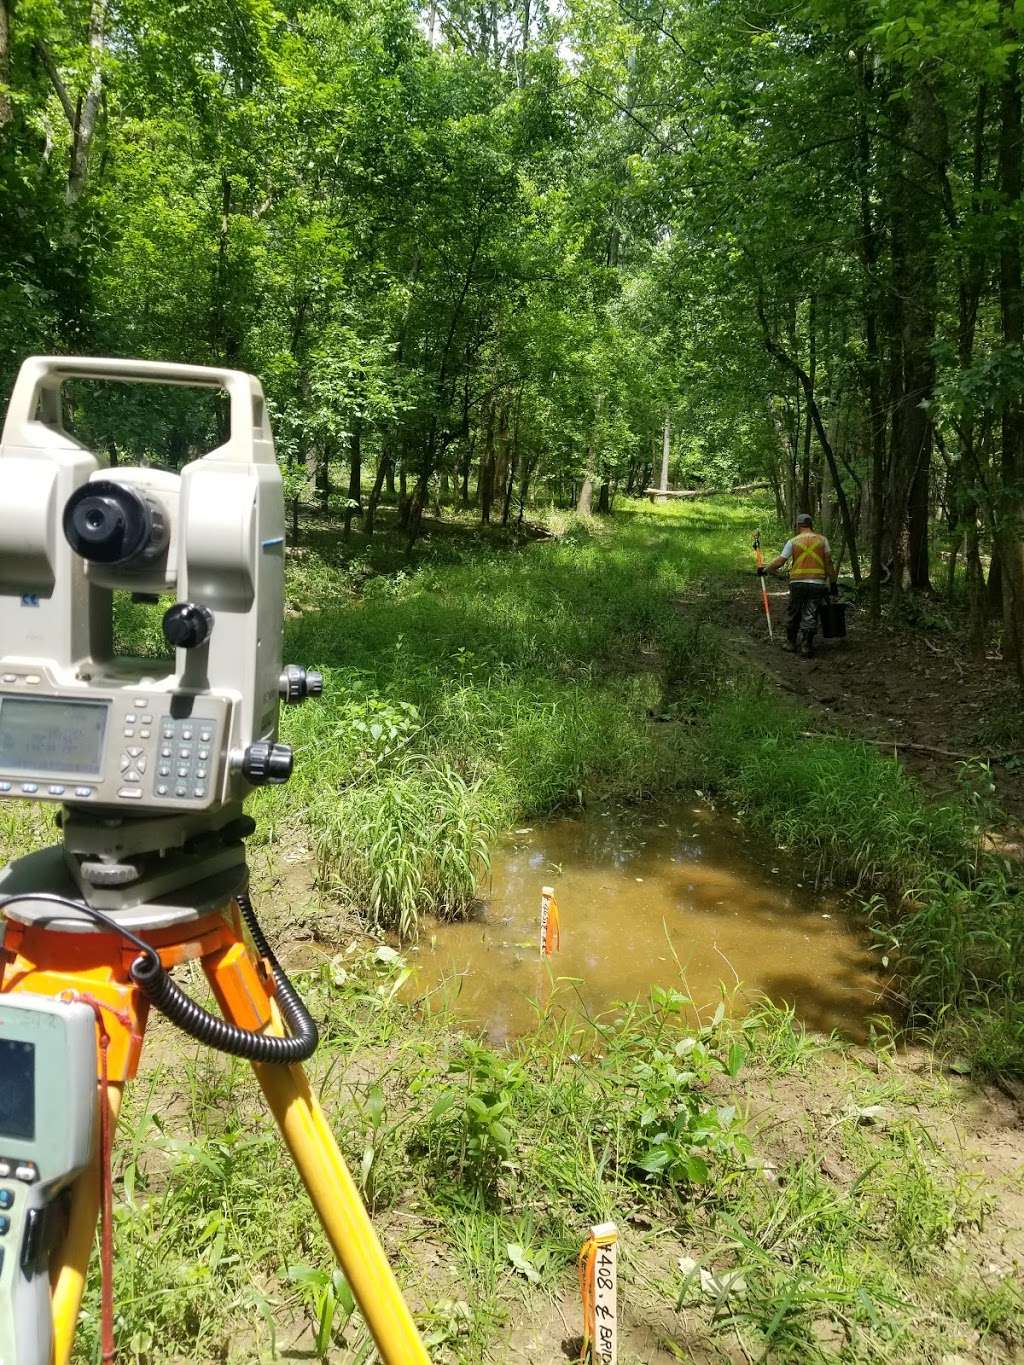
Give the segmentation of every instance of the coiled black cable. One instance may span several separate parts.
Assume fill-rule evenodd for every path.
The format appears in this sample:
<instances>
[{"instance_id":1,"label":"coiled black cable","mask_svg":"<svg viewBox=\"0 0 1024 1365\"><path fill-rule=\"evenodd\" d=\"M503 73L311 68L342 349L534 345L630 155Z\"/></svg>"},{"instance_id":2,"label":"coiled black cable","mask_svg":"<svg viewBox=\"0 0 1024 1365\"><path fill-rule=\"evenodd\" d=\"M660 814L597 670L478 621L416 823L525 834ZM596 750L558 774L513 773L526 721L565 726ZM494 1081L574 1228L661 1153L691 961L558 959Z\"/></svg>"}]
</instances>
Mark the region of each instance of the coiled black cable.
<instances>
[{"instance_id":1,"label":"coiled black cable","mask_svg":"<svg viewBox=\"0 0 1024 1365\"><path fill-rule=\"evenodd\" d=\"M110 916L87 904L51 893L21 893L0 898L0 912L16 901L40 901L61 905L87 917L127 939L142 950L129 969L132 979L151 1004L186 1034L219 1051L251 1061L286 1064L305 1061L314 1053L319 1041L317 1027L266 940L247 892L238 894L236 899L257 951L270 965L280 1010L291 1035L284 1038L238 1027L205 1010L174 982L155 949Z\"/></svg>"},{"instance_id":2,"label":"coiled black cable","mask_svg":"<svg viewBox=\"0 0 1024 1365\"><path fill-rule=\"evenodd\" d=\"M318 1046L318 1032L315 1024L266 940L247 893L239 893L236 899L257 951L271 966L278 1003L291 1036L281 1037L243 1029L212 1014L199 1005L175 983L156 955L141 955L131 964L130 975L151 1003L185 1033L217 1050L253 1061L287 1064L307 1060Z\"/></svg>"}]
</instances>

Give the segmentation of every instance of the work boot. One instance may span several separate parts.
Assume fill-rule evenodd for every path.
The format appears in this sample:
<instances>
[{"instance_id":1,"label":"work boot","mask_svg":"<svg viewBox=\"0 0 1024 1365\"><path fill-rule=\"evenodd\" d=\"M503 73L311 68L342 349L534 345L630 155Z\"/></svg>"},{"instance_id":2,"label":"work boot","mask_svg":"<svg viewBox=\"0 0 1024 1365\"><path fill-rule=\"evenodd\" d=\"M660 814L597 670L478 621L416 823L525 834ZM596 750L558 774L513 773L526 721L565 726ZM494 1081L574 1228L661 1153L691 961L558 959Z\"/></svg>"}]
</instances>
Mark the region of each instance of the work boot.
<instances>
[{"instance_id":1,"label":"work boot","mask_svg":"<svg viewBox=\"0 0 1024 1365\"><path fill-rule=\"evenodd\" d=\"M813 636L811 633L805 632L802 637L800 649L800 654L802 658L810 658L814 657Z\"/></svg>"}]
</instances>

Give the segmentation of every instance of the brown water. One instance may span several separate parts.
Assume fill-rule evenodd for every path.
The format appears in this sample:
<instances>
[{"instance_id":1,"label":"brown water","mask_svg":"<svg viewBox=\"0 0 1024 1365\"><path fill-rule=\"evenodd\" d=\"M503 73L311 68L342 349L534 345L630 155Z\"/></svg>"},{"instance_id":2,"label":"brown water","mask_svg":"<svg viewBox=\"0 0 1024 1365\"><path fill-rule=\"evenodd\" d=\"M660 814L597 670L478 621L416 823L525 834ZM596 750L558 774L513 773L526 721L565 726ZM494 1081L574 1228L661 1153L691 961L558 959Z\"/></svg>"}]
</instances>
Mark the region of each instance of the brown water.
<instances>
[{"instance_id":1,"label":"brown water","mask_svg":"<svg viewBox=\"0 0 1024 1365\"><path fill-rule=\"evenodd\" d=\"M814 893L783 855L748 838L737 820L695 803L643 812L615 810L578 819L562 818L518 831L494 852L490 892L475 918L458 924L424 924L418 947L409 955L416 995L448 998L457 1014L499 1042L529 1029L554 989L566 1007L598 1014L616 1002L647 994L652 983L684 989L698 1007L713 1009L726 989L736 1008L758 993L795 1006L799 1018L813 1029L863 1036L866 1016L879 1011L879 991L864 940L847 920L839 899ZM561 916L561 950L546 965L539 956L539 912L541 887L554 884Z\"/></svg>"}]
</instances>

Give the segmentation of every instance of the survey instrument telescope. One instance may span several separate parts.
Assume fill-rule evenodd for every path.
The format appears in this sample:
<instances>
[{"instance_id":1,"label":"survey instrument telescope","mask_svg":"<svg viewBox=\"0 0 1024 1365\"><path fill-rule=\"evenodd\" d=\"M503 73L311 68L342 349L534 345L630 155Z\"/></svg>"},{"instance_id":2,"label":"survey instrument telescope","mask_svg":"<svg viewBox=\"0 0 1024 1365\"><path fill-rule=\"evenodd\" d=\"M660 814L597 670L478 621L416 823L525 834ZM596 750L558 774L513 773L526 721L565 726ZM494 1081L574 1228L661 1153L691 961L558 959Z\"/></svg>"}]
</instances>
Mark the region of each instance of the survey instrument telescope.
<instances>
[{"instance_id":1,"label":"survey instrument telescope","mask_svg":"<svg viewBox=\"0 0 1024 1365\"><path fill-rule=\"evenodd\" d=\"M16 380L0 444L0 798L49 802L56 806L61 843L17 859L0 871L0 1365L68 1365L98 1217L102 1208L102 1358L114 1360L110 1153L123 1087L136 1073L151 1007L203 1044L249 1060L386 1365L425 1365L427 1357L354 1184L301 1066L318 1046L318 1030L263 934L248 893L244 840L254 827L241 805L254 786L288 780L292 751L278 740L279 705L321 695L323 677L296 664L283 667L284 517L282 483L259 381L239 371L142 361L49 357L26 360ZM72 378L194 386L226 390L231 416L227 440L177 472L151 467L106 468L63 424L62 388ZM118 594L159 611L163 645L156 658L118 651ZM172 977L173 968L191 960L202 966L222 1013L215 1015L194 1001Z\"/></svg>"},{"instance_id":2,"label":"survey instrument telescope","mask_svg":"<svg viewBox=\"0 0 1024 1365\"><path fill-rule=\"evenodd\" d=\"M25 362L15 384L0 445L0 797L59 802L67 866L79 891L93 903L114 911L167 892L192 876L188 863L171 857L202 835L207 855L219 830L237 847L242 801L253 786L286 781L292 769L292 751L277 741L278 706L320 694L322 677L297 666L282 667L284 516L282 484L260 383L242 372L141 361L42 357ZM224 388L230 403L230 430L224 443L176 472L149 467L107 469L63 425L62 387L77 378ZM118 593L151 605L161 602L166 658L142 659L116 654L114 604Z\"/></svg>"}]
</instances>

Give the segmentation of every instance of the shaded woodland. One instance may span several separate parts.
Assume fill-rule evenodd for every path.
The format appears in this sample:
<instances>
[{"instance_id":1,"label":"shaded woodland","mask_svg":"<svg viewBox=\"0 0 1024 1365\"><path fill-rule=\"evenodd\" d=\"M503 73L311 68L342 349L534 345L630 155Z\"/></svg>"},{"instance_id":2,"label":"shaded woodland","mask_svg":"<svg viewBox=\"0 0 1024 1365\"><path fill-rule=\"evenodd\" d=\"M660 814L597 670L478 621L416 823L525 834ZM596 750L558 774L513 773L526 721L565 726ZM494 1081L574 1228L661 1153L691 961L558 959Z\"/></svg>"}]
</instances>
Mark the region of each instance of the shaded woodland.
<instances>
[{"instance_id":1,"label":"shaded woodland","mask_svg":"<svg viewBox=\"0 0 1024 1365\"><path fill-rule=\"evenodd\" d=\"M172 7L148 0L0 1L0 388L32 351L109 352L242 366L261 375L270 399L298 536L304 506L329 511L371 536L381 501L394 505L411 548L425 508L475 507L484 523L518 521L531 499L600 512L656 483L697 488L768 478L781 515L816 511L875 614L916 594L939 594L960 605L972 655L998 649L1024 680L1024 293L1022 289L1020 12L1007 0L773 4L772 0L596 0L457 3L219 0ZM218 412L180 395L128 395L80 388L77 422L110 457L181 461L216 435Z\"/></svg>"}]
</instances>

